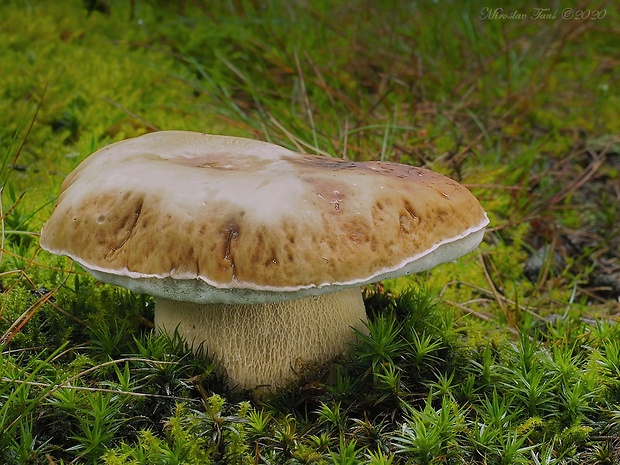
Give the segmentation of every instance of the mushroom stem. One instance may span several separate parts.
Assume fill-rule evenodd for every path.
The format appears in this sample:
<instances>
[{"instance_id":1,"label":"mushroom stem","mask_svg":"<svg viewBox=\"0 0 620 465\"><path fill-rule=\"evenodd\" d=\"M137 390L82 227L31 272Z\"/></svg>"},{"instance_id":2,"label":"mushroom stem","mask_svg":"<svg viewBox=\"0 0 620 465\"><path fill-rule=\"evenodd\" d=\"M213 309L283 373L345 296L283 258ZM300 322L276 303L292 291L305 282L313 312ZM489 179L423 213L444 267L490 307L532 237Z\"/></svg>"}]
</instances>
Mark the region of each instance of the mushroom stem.
<instances>
[{"instance_id":1,"label":"mushroom stem","mask_svg":"<svg viewBox=\"0 0 620 465\"><path fill-rule=\"evenodd\" d=\"M155 310L155 325L172 336L176 330L196 353L202 348L217 363L233 389L272 389L293 380L304 367L325 363L346 352L348 344L355 339L353 328L365 332L366 312L359 287L291 301L283 301L264 304L196 304L161 298L157 299Z\"/></svg>"}]
</instances>

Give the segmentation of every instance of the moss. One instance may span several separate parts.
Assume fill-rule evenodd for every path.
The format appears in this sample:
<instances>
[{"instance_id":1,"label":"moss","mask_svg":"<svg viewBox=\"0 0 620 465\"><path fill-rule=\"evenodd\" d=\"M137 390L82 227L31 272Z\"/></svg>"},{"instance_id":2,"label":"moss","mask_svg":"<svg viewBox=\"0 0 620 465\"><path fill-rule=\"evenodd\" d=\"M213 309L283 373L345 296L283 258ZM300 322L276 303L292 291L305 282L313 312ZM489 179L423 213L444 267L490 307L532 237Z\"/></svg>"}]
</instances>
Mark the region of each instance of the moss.
<instances>
[{"instance_id":1,"label":"moss","mask_svg":"<svg viewBox=\"0 0 620 465\"><path fill-rule=\"evenodd\" d=\"M29 8L21 9L5 4L1 32L0 50L7 71L3 86L4 97L0 103L0 113L3 117L0 133L0 153L8 150L8 143L16 133L23 137L28 119L32 117L33 107L42 100L37 122L29 136L29 147L42 147L35 153L26 150L20 154L20 163L28 174L28 178L13 177L18 191L26 190L39 201L54 196L63 178L81 159L108 142L138 135L156 128L170 128L203 129L214 125L206 115L183 116L171 110L175 102L194 99L191 88L177 84L183 73L167 53L150 51L142 45L149 39L149 29L143 22L155 21L151 8L146 5L141 6L142 24L136 19L130 20L127 12L115 7L115 20L99 14L90 14L76 7L80 2L67 2L56 6L45 2L34 2ZM13 145L11 156L17 150Z\"/></svg>"}]
</instances>

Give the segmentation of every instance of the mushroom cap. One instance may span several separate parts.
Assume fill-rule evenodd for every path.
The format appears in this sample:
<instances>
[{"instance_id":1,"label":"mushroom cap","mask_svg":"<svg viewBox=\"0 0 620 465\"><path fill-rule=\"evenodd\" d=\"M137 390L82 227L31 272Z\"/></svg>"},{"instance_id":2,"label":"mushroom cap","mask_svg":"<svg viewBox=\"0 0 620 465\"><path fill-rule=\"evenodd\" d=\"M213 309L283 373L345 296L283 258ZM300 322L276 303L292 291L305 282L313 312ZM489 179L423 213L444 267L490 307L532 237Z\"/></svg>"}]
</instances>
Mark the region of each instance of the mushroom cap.
<instances>
[{"instance_id":1,"label":"mushroom cap","mask_svg":"<svg viewBox=\"0 0 620 465\"><path fill-rule=\"evenodd\" d=\"M64 180L55 210L41 231L40 246L55 254L69 256L102 281L117 284L142 293L196 303L252 303L295 299L361 285L427 269L472 251L481 241L488 218L476 198L463 186L444 176L425 169L389 162L353 162L340 159L296 153L275 145L255 140L183 131L162 131L111 144L88 157Z\"/></svg>"}]
</instances>

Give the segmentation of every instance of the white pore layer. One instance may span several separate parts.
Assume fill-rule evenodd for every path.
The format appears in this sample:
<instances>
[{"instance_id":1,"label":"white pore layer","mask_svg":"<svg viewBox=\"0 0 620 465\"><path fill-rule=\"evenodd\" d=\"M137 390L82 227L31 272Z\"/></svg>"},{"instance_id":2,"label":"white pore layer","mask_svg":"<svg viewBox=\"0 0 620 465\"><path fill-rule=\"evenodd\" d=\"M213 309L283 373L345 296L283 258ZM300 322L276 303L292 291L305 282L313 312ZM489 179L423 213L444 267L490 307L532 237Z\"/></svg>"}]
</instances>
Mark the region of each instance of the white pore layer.
<instances>
[{"instance_id":1,"label":"white pore layer","mask_svg":"<svg viewBox=\"0 0 620 465\"><path fill-rule=\"evenodd\" d=\"M199 304L214 303L241 304L252 304L279 301L295 300L363 285L408 274L416 273L430 269L439 264L451 261L474 250L482 240L488 220L485 216L485 221L481 224L469 229L459 236L439 243L429 250L409 258L394 268L383 270L373 275L346 282L335 282L304 286L279 288L258 286L253 283L238 282L222 284L201 279L176 279L166 276L146 275L127 270L115 271L90 267L82 263L78 257L71 256L72 259L79 263L98 280L127 288L135 292L180 301L191 302Z\"/></svg>"}]
</instances>

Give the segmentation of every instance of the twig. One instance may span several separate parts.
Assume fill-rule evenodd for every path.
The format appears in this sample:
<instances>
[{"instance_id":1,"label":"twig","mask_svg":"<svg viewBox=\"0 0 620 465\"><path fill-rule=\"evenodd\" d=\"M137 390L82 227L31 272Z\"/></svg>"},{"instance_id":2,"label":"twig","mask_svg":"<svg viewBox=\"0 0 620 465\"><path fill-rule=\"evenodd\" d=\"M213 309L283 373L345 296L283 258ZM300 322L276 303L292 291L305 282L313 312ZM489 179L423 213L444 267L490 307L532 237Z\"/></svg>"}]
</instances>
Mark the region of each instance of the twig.
<instances>
[{"instance_id":1,"label":"twig","mask_svg":"<svg viewBox=\"0 0 620 465\"><path fill-rule=\"evenodd\" d=\"M489 316L471 309L463 304L449 300L444 300L445 303L459 309L460 310L481 320L494 323L499 326L498 322L493 318ZM507 326L507 330L515 335L519 334L517 330L511 326Z\"/></svg>"},{"instance_id":2,"label":"twig","mask_svg":"<svg viewBox=\"0 0 620 465\"><path fill-rule=\"evenodd\" d=\"M305 152L302 146L304 146L314 151L318 154L331 157L329 153L322 150L317 147L315 147L296 136L289 131L274 117L270 113L269 117L270 121L288 137L295 145L300 152Z\"/></svg>"},{"instance_id":3,"label":"twig","mask_svg":"<svg viewBox=\"0 0 620 465\"><path fill-rule=\"evenodd\" d=\"M55 384L39 382L19 380L4 377L0 377L0 382L7 383L15 383L29 386L45 388L52 388L52 390L57 390L63 388L74 390L107 393L132 396L137 397L144 397L168 399L174 399L186 401L195 401L195 399L162 394L156 394L119 390L107 388L98 388L83 386L75 386L66 384L66 382L59 385Z\"/></svg>"},{"instance_id":4,"label":"twig","mask_svg":"<svg viewBox=\"0 0 620 465\"><path fill-rule=\"evenodd\" d=\"M49 301L52 297L64 284L68 278L69 274L68 272L62 282L53 290L45 294L41 295L41 297L17 318L9 327L0 338L0 344L5 345L9 343L20 331L23 327L42 306ZM36 288L24 270L24 275L31 284L36 290Z\"/></svg>"}]
</instances>

